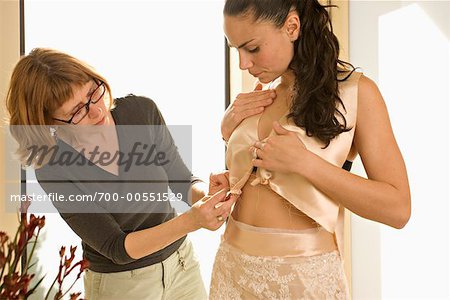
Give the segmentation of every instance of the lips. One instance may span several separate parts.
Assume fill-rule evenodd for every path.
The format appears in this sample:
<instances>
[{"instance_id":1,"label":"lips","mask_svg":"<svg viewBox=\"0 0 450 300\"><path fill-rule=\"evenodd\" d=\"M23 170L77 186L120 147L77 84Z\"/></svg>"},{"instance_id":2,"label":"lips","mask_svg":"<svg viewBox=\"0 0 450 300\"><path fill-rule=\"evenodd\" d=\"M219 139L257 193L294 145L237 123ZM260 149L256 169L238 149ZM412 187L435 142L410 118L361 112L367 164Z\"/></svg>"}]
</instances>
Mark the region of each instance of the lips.
<instances>
[{"instance_id":1,"label":"lips","mask_svg":"<svg viewBox=\"0 0 450 300\"><path fill-rule=\"evenodd\" d=\"M249 72L252 76L257 77L263 73L261 72L259 73L255 73Z\"/></svg>"}]
</instances>

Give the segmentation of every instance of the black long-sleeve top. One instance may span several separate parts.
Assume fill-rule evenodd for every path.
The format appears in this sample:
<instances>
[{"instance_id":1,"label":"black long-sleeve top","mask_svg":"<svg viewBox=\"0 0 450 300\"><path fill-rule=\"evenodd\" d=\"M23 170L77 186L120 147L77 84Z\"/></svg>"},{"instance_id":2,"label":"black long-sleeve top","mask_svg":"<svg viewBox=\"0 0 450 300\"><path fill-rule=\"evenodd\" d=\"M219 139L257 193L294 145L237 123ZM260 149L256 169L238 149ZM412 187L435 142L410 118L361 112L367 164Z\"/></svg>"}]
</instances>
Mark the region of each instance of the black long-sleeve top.
<instances>
[{"instance_id":1,"label":"black long-sleeve top","mask_svg":"<svg viewBox=\"0 0 450 300\"><path fill-rule=\"evenodd\" d=\"M130 257L125 250L124 243L126 235L131 232L156 226L175 217L176 213L170 201L135 201L131 199L139 197L143 200L152 196L164 200L169 187L175 193L180 193L183 201L188 202L191 184L199 180L193 176L182 160L155 102L147 98L130 95L115 101L116 107L111 111L116 125L134 125L132 126L116 126L120 152L125 153L138 145L141 153L145 152L141 145L155 145L157 150L164 153L165 164L132 165L127 168L126 164L119 166L119 175L117 176L88 161L85 156L78 155L78 164L73 162L69 164L53 163L36 170L36 178L46 193L57 193L67 198L71 195L98 195L95 202L57 202L53 203L65 221L82 240L84 258L89 261L91 270L106 273L124 271L148 266L162 261L176 251L186 237L180 239L152 254L137 260ZM58 140L59 151L67 153L76 151L63 141ZM98 201L100 193L105 193L102 200ZM135 125L160 125L158 126L133 126ZM106 201L105 195L111 199ZM117 200L112 202L113 197Z\"/></svg>"}]
</instances>

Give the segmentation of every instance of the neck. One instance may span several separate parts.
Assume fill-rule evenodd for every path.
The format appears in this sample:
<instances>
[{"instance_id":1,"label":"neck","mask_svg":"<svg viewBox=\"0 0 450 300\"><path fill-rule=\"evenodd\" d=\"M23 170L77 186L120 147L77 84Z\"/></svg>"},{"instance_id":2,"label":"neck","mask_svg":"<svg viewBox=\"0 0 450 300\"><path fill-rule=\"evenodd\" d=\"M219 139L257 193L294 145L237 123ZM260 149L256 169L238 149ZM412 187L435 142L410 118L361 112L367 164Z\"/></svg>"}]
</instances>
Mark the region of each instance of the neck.
<instances>
[{"instance_id":1,"label":"neck","mask_svg":"<svg viewBox=\"0 0 450 300\"><path fill-rule=\"evenodd\" d=\"M295 81L295 75L293 71L289 69L281 76L280 82L279 86L287 89L291 89L294 87Z\"/></svg>"},{"instance_id":2,"label":"neck","mask_svg":"<svg viewBox=\"0 0 450 300\"><path fill-rule=\"evenodd\" d=\"M288 70L278 78L274 81L278 84L276 84L277 94L283 95L285 95L279 99L285 99L286 102L285 105L290 108L295 84L295 75L293 71L292 70ZM278 97L274 100L278 99Z\"/></svg>"}]
</instances>

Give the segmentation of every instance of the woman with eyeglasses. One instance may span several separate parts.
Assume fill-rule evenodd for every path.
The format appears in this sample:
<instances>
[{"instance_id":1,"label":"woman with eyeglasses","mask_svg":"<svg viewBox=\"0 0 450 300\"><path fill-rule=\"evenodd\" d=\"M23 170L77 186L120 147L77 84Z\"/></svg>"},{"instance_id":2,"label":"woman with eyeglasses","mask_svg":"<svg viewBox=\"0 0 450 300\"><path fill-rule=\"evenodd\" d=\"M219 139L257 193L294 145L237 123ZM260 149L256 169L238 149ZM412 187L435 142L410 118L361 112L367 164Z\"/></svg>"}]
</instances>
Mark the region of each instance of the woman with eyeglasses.
<instances>
[{"instance_id":1,"label":"woman with eyeglasses","mask_svg":"<svg viewBox=\"0 0 450 300\"><path fill-rule=\"evenodd\" d=\"M185 235L200 228L215 230L223 224L234 200L226 197L223 174L215 176L207 197L200 179L193 177L181 158L156 104L148 98L131 95L113 100L108 82L89 66L69 55L55 50L37 48L20 60L14 68L6 101L9 117L10 130L18 143L17 155L23 165L36 168L36 177L45 192L64 196L65 201L52 202L62 217L82 240L83 256L90 263L84 278L86 299L206 299L206 293L200 274L198 262L194 255L192 246ZM181 200L193 206L186 212L178 215L171 204Z\"/></svg>"},{"instance_id":2,"label":"woman with eyeglasses","mask_svg":"<svg viewBox=\"0 0 450 300\"><path fill-rule=\"evenodd\" d=\"M411 215L410 193L406 168L391 127L385 103L375 83L354 69L352 65L339 60L339 43L333 32L327 8L315 0L226 0L224 8L224 29L229 45L238 50L240 69L246 70L262 84L269 84L275 89L272 103L256 114L249 109L262 96L262 90L242 95L237 108L233 105L228 108L222 123L223 138L228 141L226 158L229 174L230 192L240 196L229 219L213 268L210 292L211 299L350 299L343 267L343 243L344 207L363 217L396 228L403 228ZM368 179L347 172L357 154L361 156ZM244 119L242 112L246 104L249 117ZM236 110L242 113L236 116Z\"/></svg>"}]
</instances>

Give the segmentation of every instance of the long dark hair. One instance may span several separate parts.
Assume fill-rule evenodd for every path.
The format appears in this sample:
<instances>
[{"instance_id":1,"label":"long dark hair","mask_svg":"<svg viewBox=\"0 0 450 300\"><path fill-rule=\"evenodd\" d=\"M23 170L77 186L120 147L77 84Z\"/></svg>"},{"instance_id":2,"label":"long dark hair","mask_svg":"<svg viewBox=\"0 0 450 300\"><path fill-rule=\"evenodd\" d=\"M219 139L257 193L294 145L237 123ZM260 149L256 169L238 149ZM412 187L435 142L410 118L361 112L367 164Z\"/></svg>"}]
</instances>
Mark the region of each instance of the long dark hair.
<instances>
[{"instance_id":1,"label":"long dark hair","mask_svg":"<svg viewBox=\"0 0 450 300\"><path fill-rule=\"evenodd\" d=\"M307 136L315 137L325 144L325 149L330 144L331 140L343 132L351 130L351 128L347 128L347 122L342 112L338 110L339 104L346 109L339 95L338 81L344 81L352 74L355 69L352 65L339 59L339 43L333 31L330 17L327 10L332 5L322 5L316 0L227 0L224 7L223 14L230 16L248 15L253 17L255 21L271 21L278 29L283 26L290 11L295 8L299 16L301 27L300 37L294 43L294 56L289 66L295 74L294 97L288 117L293 119L296 125L305 129Z\"/></svg>"}]
</instances>

